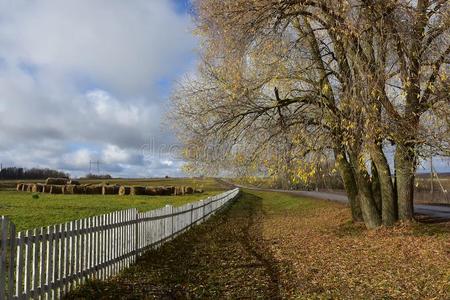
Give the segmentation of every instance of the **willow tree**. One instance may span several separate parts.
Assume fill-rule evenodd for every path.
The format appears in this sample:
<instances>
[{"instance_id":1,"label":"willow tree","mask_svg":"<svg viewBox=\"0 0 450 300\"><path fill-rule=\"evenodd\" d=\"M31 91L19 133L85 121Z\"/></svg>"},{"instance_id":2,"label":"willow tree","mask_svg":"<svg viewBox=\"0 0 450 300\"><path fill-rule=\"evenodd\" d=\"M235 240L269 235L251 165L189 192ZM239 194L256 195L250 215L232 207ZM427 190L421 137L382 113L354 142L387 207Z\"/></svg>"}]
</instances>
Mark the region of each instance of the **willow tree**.
<instances>
[{"instance_id":1,"label":"willow tree","mask_svg":"<svg viewBox=\"0 0 450 300\"><path fill-rule=\"evenodd\" d=\"M315 153L333 153L351 203L353 220L363 220L369 228L393 224L399 215L402 220L412 219L412 180L422 146L433 144L435 149L448 149L448 123L442 122L442 116L448 116L448 79L445 74L448 63L448 5L445 1L419 2L414 6L405 1L344 1L198 0L198 32L202 39L202 60L196 77L185 80L175 94L172 117L187 148L186 157L195 168L203 167L217 169L237 166L255 171L261 168L274 168L288 176L298 173L302 160ZM387 144L395 150L395 182L392 176L386 153ZM204 155L214 148L217 155ZM433 139L438 132L445 139ZM425 136L433 127L435 135ZM422 30L417 33L419 22ZM422 48L418 53L418 42Z\"/></svg>"}]
</instances>

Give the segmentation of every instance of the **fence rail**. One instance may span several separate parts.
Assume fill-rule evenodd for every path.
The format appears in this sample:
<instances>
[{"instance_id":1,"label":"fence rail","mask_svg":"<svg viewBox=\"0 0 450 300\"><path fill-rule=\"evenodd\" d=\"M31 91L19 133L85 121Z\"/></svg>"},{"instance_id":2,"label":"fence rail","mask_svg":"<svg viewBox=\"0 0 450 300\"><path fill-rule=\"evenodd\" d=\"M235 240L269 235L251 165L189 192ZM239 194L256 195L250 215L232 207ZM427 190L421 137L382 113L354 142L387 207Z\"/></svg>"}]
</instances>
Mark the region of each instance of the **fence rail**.
<instances>
[{"instance_id":1,"label":"fence rail","mask_svg":"<svg viewBox=\"0 0 450 300\"><path fill-rule=\"evenodd\" d=\"M142 213L133 208L56 225L16 233L15 225L5 217L0 218L0 299L58 299L78 285L82 284L88 279L98 279L103 280L116 274L136 261L137 257L147 250L158 246L186 230L195 224L201 223L226 204L235 199L239 193L239 188L215 196L179 207L175 207L168 205L162 208Z\"/></svg>"}]
</instances>

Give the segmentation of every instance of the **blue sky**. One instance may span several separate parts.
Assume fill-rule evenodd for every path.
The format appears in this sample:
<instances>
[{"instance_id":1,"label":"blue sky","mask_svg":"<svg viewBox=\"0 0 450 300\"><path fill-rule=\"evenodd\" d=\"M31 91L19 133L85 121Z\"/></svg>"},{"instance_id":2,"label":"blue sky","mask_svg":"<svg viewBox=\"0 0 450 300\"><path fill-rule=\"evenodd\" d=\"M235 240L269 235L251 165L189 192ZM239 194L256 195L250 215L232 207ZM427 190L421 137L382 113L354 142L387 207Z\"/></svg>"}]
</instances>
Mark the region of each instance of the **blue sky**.
<instances>
[{"instance_id":1,"label":"blue sky","mask_svg":"<svg viewBox=\"0 0 450 300\"><path fill-rule=\"evenodd\" d=\"M177 13L181 14L185 14L193 12L192 11L192 5L190 0L169 0L172 1L174 6L175 6Z\"/></svg>"},{"instance_id":2,"label":"blue sky","mask_svg":"<svg viewBox=\"0 0 450 300\"><path fill-rule=\"evenodd\" d=\"M169 153L167 145L176 145L176 139L163 122L173 84L186 73L195 69L197 41L192 34L191 4L186 0L135 0L131 1L113 0L43 0L39 1L17 0L0 0L0 109L0 161L5 166L46 167L65 170L76 176L85 174L89 169L89 161L101 160L101 171L124 177L183 175L180 169L182 163L176 153ZM155 145L150 150L145 147L149 144Z\"/></svg>"}]
</instances>

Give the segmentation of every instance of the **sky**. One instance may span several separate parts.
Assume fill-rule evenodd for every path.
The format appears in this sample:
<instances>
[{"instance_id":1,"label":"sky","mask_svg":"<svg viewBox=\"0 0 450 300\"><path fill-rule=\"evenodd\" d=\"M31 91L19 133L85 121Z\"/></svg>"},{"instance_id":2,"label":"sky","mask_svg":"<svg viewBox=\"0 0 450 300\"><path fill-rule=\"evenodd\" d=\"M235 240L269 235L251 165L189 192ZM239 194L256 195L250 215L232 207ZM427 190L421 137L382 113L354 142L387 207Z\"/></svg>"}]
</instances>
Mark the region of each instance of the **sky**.
<instances>
[{"instance_id":1,"label":"sky","mask_svg":"<svg viewBox=\"0 0 450 300\"><path fill-rule=\"evenodd\" d=\"M192 32L193 26L190 14L191 7L188 0L15 0L0 0L0 161L4 166L45 167L63 170L75 177L89 173L90 161L100 161L100 172L122 177L182 176L180 161L176 151L179 147L164 118L168 105L168 100L173 84L185 74L195 69L197 41ZM97 165L91 170L97 172Z\"/></svg>"},{"instance_id":2,"label":"sky","mask_svg":"<svg viewBox=\"0 0 450 300\"><path fill-rule=\"evenodd\" d=\"M5 167L13 166L51 168L65 171L76 177L84 175L90 171L90 161L100 161L100 173L106 173L119 177L142 177L183 176L178 152L180 148L164 117L168 108L168 98L175 82L195 70L198 41L192 33L191 3L187 0L0 0L0 163ZM435 166L438 171L450 170L448 160L435 160ZM430 163L424 162L422 171L426 171ZM97 173L97 165L93 164L92 172Z\"/></svg>"}]
</instances>

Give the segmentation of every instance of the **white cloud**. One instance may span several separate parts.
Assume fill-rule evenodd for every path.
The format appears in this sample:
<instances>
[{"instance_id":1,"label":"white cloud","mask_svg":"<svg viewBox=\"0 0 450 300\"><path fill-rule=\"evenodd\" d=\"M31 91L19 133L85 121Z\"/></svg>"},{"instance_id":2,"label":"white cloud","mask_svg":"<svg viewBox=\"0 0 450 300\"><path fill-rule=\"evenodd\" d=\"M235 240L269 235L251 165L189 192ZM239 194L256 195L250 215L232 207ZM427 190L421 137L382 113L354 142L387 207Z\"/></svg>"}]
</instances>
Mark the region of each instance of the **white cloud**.
<instances>
[{"instance_id":1,"label":"white cloud","mask_svg":"<svg viewBox=\"0 0 450 300\"><path fill-rule=\"evenodd\" d=\"M134 94L138 91L149 91L150 83L175 70L185 59L183 52L193 48L195 41L189 33L190 25L190 17L177 15L168 0L135 0L131 1L115 0L46 0L38 1L18 0L12 1L2 0L0 17L3 21L0 25L0 55L10 61L31 63L47 70L67 76L87 76L92 80L100 83L116 91Z\"/></svg>"},{"instance_id":2,"label":"white cloud","mask_svg":"<svg viewBox=\"0 0 450 300\"><path fill-rule=\"evenodd\" d=\"M93 156L93 152L88 150L89 149L80 149L76 151L71 153L66 154L63 156L63 160L66 165L71 165L75 167L80 168L86 167L87 164L91 161Z\"/></svg>"},{"instance_id":3,"label":"white cloud","mask_svg":"<svg viewBox=\"0 0 450 300\"><path fill-rule=\"evenodd\" d=\"M131 157L130 153L114 145L107 145L105 149L103 149L103 157L105 162L108 163L128 163Z\"/></svg>"},{"instance_id":4,"label":"white cloud","mask_svg":"<svg viewBox=\"0 0 450 300\"><path fill-rule=\"evenodd\" d=\"M142 162L141 146L150 138L162 143L169 144L173 142L173 136L160 125L166 101L160 82L169 82L191 67L196 40L190 33L191 21L188 16L177 14L168 0L69 0L65 1L53 0L30 1L26 0L0 0L0 134L0 161L27 167L41 166L64 169L75 172L84 171L90 158L104 160L105 169L125 175L148 173L148 169ZM174 172L179 172L174 164L168 167Z\"/></svg>"}]
</instances>

